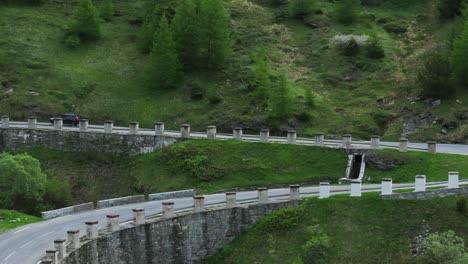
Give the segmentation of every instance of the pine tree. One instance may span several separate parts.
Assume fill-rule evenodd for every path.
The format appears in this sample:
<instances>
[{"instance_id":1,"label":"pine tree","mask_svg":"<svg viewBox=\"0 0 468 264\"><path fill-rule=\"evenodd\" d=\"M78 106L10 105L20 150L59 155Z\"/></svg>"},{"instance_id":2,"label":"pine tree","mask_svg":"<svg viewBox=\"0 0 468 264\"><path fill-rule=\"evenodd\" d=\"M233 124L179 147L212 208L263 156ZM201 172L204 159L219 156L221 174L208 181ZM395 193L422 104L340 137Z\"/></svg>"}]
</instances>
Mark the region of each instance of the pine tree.
<instances>
[{"instance_id":1,"label":"pine tree","mask_svg":"<svg viewBox=\"0 0 468 264\"><path fill-rule=\"evenodd\" d=\"M279 121L286 121L290 116L292 112L292 104L290 94L290 85L285 72L281 72L273 99L273 113L274 117Z\"/></svg>"},{"instance_id":2,"label":"pine tree","mask_svg":"<svg viewBox=\"0 0 468 264\"><path fill-rule=\"evenodd\" d=\"M156 6L153 10L146 18L144 22L140 31L139 39L138 44L140 50L144 53L149 53L152 49L153 42L155 34L159 26L159 21L160 23L161 16L159 15L161 10Z\"/></svg>"},{"instance_id":3,"label":"pine tree","mask_svg":"<svg viewBox=\"0 0 468 264\"><path fill-rule=\"evenodd\" d=\"M230 51L229 24L229 19L221 0L201 0L199 15L200 21L199 28L198 41L200 49L200 59L203 67L212 70L223 66L223 64Z\"/></svg>"},{"instance_id":4,"label":"pine tree","mask_svg":"<svg viewBox=\"0 0 468 264\"><path fill-rule=\"evenodd\" d=\"M73 17L69 25L68 30L68 35L76 35L82 40L96 40L101 36L101 32L99 22L99 18L98 11L94 5L92 4L91 0L79 0L79 2L76 9L73 13Z\"/></svg>"},{"instance_id":5,"label":"pine tree","mask_svg":"<svg viewBox=\"0 0 468 264\"><path fill-rule=\"evenodd\" d=\"M312 93L312 89L307 88L305 92L305 103L308 108L312 108L315 107L315 103L313 94Z\"/></svg>"},{"instance_id":6,"label":"pine tree","mask_svg":"<svg viewBox=\"0 0 468 264\"><path fill-rule=\"evenodd\" d=\"M160 22L158 30L155 35L151 56L151 65L149 69L149 79L153 88L172 88L176 86L179 80L181 67L179 63L175 43L165 15L163 15Z\"/></svg>"},{"instance_id":7,"label":"pine tree","mask_svg":"<svg viewBox=\"0 0 468 264\"><path fill-rule=\"evenodd\" d=\"M259 50L253 55L254 64L252 67L252 71L253 77L252 86L255 87L255 97L260 101L267 102L271 88L270 69L264 50Z\"/></svg>"},{"instance_id":8,"label":"pine tree","mask_svg":"<svg viewBox=\"0 0 468 264\"><path fill-rule=\"evenodd\" d=\"M451 54L451 58L452 74L458 86L468 89L468 29L468 21L465 21L463 33L459 38L454 40L453 47Z\"/></svg>"},{"instance_id":9,"label":"pine tree","mask_svg":"<svg viewBox=\"0 0 468 264\"><path fill-rule=\"evenodd\" d=\"M451 19L461 14L462 7L464 1L462 0L440 0L438 4L439 17L442 19Z\"/></svg>"},{"instance_id":10,"label":"pine tree","mask_svg":"<svg viewBox=\"0 0 468 264\"><path fill-rule=\"evenodd\" d=\"M337 13L338 21L341 23L346 24L350 24L354 23L357 19L360 13L361 9L361 4L360 0L340 0L342 1L338 4Z\"/></svg>"},{"instance_id":11,"label":"pine tree","mask_svg":"<svg viewBox=\"0 0 468 264\"><path fill-rule=\"evenodd\" d=\"M177 49L179 56L180 61L184 64L186 68L194 68L196 65L197 56L198 52L197 37L198 23L197 19L196 6L192 0L185 0L180 2L176 9L176 13L173 19L171 24L173 31Z\"/></svg>"},{"instance_id":12,"label":"pine tree","mask_svg":"<svg viewBox=\"0 0 468 264\"><path fill-rule=\"evenodd\" d=\"M108 21L112 20L112 19L114 15L114 5L112 0L104 0L101 10L100 14L102 18Z\"/></svg>"}]
</instances>

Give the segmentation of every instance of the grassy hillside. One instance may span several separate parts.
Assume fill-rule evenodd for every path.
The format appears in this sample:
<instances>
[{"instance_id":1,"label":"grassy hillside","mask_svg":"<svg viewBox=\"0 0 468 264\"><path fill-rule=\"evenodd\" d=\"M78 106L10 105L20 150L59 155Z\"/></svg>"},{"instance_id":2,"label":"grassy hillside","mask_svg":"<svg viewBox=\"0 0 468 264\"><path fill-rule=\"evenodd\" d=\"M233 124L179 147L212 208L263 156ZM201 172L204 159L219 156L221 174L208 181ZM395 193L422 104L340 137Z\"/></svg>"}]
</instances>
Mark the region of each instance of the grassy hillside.
<instances>
[{"instance_id":1,"label":"grassy hillside","mask_svg":"<svg viewBox=\"0 0 468 264\"><path fill-rule=\"evenodd\" d=\"M28 215L14 211L8 210L0 210L0 234L10 229L12 229L17 227L23 225L40 221L40 218L33 216Z\"/></svg>"},{"instance_id":2,"label":"grassy hillside","mask_svg":"<svg viewBox=\"0 0 468 264\"><path fill-rule=\"evenodd\" d=\"M0 5L0 30L4 36L0 41L0 113L9 115L14 119L25 119L27 115L34 114L43 119L69 111L85 115L96 123L110 118L123 125L132 120L139 120L143 126L149 126L155 121L165 121L168 128L177 128L180 123L191 123L195 130L204 130L207 125L213 124L226 131L237 125L253 129L268 126L278 132L291 125L302 133L324 132L339 135L349 131L356 137L368 138L371 134L379 134L388 139L397 139L401 133L408 134L411 140L435 139L442 141L466 142L468 135L467 121L458 120L454 115L468 112L466 102L455 103L456 98L463 98L467 94L459 94L450 100L443 100L439 107L417 99L418 88L414 81L418 55L450 32L451 24L439 24L436 20L434 0L403 1L397 0L386 0L377 6L363 6L358 22L347 26L338 23L336 19L336 1L317 1L317 12L305 22L288 18L286 5L273 6L245 0L226 1L225 5L231 17L231 30L234 44L233 51L224 68L212 73L198 72L187 74L177 90L150 90L145 80L145 69L149 62L148 55L139 53L137 45L140 24L146 12L144 0L132 1L115 0L116 14L112 22L101 22L103 37L98 42L71 49L61 43L68 18L64 16L62 6L50 1L41 6L22 6ZM258 48L265 48L274 75L284 68L292 84L292 93L294 100L294 114L287 122L279 123L269 120L270 109L260 107L254 100L249 84L251 77L252 52ZM387 53L384 59L369 59L363 50L357 57L346 57L333 45L333 37L344 34L377 35ZM306 89L312 89L316 107L308 110L303 103ZM388 33L384 28L386 24L395 24L407 28L407 34ZM442 124L455 120L459 127L444 135L439 132ZM192 96L200 87L203 91L203 99L193 101ZM210 103L208 97L221 97L221 103Z\"/></svg>"},{"instance_id":3,"label":"grassy hillside","mask_svg":"<svg viewBox=\"0 0 468 264\"><path fill-rule=\"evenodd\" d=\"M24 151L40 160L42 168L50 177L67 180L71 186L76 202L89 201L132 194L168 191L190 188L194 188L203 193L219 191L224 189L251 188L262 186L275 186L296 183L316 184L321 181L329 180L336 184L338 179L344 176L347 159L345 153L338 150L310 147L279 144L268 144L231 141L191 140L149 154L132 157L117 157L109 155L86 153L76 154L44 149L29 149ZM397 166L392 169L383 170L367 166L365 182L379 182L382 177L392 177L396 183L405 182L413 182L416 174L426 174L428 181L446 181L448 171L459 171L462 179L468 178L468 164L466 156L442 154L433 155L422 152L402 153L384 150L373 154L384 164Z\"/></svg>"},{"instance_id":4,"label":"grassy hillside","mask_svg":"<svg viewBox=\"0 0 468 264\"><path fill-rule=\"evenodd\" d=\"M467 216L455 211L455 197L426 200L379 200L377 193L369 193L358 199L341 196L333 196L329 199L309 199L302 205L296 208L279 211L263 219L247 232L207 261L207 263L300 263L295 261L301 254L308 238L307 230L317 230L310 245L318 245L320 236L326 235L329 239L329 249L322 252L326 257L317 256L313 260L322 263L423 263L412 255L423 237L430 233L451 230L468 242L468 225Z\"/></svg>"}]
</instances>

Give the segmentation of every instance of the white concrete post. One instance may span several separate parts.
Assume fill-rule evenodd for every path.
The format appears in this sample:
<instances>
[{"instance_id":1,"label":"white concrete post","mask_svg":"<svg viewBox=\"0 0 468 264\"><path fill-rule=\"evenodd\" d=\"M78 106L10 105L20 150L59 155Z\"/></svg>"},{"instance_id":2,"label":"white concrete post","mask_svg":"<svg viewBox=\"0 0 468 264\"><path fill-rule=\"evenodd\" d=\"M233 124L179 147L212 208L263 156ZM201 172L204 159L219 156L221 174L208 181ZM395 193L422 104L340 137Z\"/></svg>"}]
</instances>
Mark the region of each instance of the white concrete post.
<instances>
[{"instance_id":1,"label":"white concrete post","mask_svg":"<svg viewBox=\"0 0 468 264\"><path fill-rule=\"evenodd\" d=\"M216 137L216 135L217 131L216 126L208 126L207 129L207 138L210 139L215 139Z\"/></svg>"},{"instance_id":2,"label":"white concrete post","mask_svg":"<svg viewBox=\"0 0 468 264\"><path fill-rule=\"evenodd\" d=\"M263 204L268 203L269 198L268 197L268 189L264 187L262 187L257 189L258 202L259 204Z\"/></svg>"},{"instance_id":3,"label":"white concrete post","mask_svg":"<svg viewBox=\"0 0 468 264\"><path fill-rule=\"evenodd\" d=\"M362 196L361 191L361 181L357 180L353 180L352 182L351 180L351 192L350 196L353 197L360 197Z\"/></svg>"},{"instance_id":4,"label":"white concrete post","mask_svg":"<svg viewBox=\"0 0 468 264\"><path fill-rule=\"evenodd\" d=\"M37 127L37 118L35 116L32 116L28 117L28 128L31 129L36 129Z\"/></svg>"},{"instance_id":5,"label":"white concrete post","mask_svg":"<svg viewBox=\"0 0 468 264\"><path fill-rule=\"evenodd\" d=\"M9 116L4 115L4 116L1 117L2 128L9 128Z\"/></svg>"},{"instance_id":6,"label":"white concrete post","mask_svg":"<svg viewBox=\"0 0 468 264\"><path fill-rule=\"evenodd\" d=\"M66 252L66 240L64 239L57 239L55 240L54 241L54 246L58 253L58 258L60 261L64 259L67 253Z\"/></svg>"},{"instance_id":7,"label":"white concrete post","mask_svg":"<svg viewBox=\"0 0 468 264\"><path fill-rule=\"evenodd\" d=\"M195 213L199 212L203 212L204 210L204 201L205 197L200 195L197 195L193 197L194 203L194 211Z\"/></svg>"},{"instance_id":8,"label":"white concrete post","mask_svg":"<svg viewBox=\"0 0 468 264\"><path fill-rule=\"evenodd\" d=\"M42 264L53 264L53 260L51 259L46 258L42 260L39 262Z\"/></svg>"},{"instance_id":9,"label":"white concrete post","mask_svg":"<svg viewBox=\"0 0 468 264\"><path fill-rule=\"evenodd\" d=\"M107 227L108 231L113 232L117 231L120 229L119 224L119 215L117 214L110 214L106 216L107 218Z\"/></svg>"},{"instance_id":10,"label":"white concrete post","mask_svg":"<svg viewBox=\"0 0 468 264\"><path fill-rule=\"evenodd\" d=\"M351 146L352 136L349 134L344 134L342 137L343 144L343 148L350 148Z\"/></svg>"},{"instance_id":11,"label":"white concrete post","mask_svg":"<svg viewBox=\"0 0 468 264\"><path fill-rule=\"evenodd\" d=\"M260 142L264 143L268 143L269 141L269 130L267 129L262 129L260 132Z\"/></svg>"},{"instance_id":12,"label":"white concrete post","mask_svg":"<svg viewBox=\"0 0 468 264\"><path fill-rule=\"evenodd\" d=\"M104 122L104 133L111 133L113 132L113 128L114 122L110 120L108 120Z\"/></svg>"},{"instance_id":13,"label":"white concrete post","mask_svg":"<svg viewBox=\"0 0 468 264\"><path fill-rule=\"evenodd\" d=\"M88 130L89 120L87 119L80 119L79 125L80 127L80 131L86 131Z\"/></svg>"},{"instance_id":14,"label":"white concrete post","mask_svg":"<svg viewBox=\"0 0 468 264\"><path fill-rule=\"evenodd\" d=\"M390 178L383 178L381 182L381 195L391 195L393 193L392 188L392 179Z\"/></svg>"},{"instance_id":15,"label":"white concrete post","mask_svg":"<svg viewBox=\"0 0 468 264\"><path fill-rule=\"evenodd\" d=\"M408 150L408 139L404 138L400 138L399 141L399 152L407 152Z\"/></svg>"},{"instance_id":16,"label":"white concrete post","mask_svg":"<svg viewBox=\"0 0 468 264\"><path fill-rule=\"evenodd\" d=\"M164 123L162 122L157 122L154 124L155 128L155 135L164 135L165 127L164 128Z\"/></svg>"},{"instance_id":17,"label":"white concrete post","mask_svg":"<svg viewBox=\"0 0 468 264\"><path fill-rule=\"evenodd\" d=\"M137 209L132 209L133 213L133 224L136 225L141 225L145 223L145 210L142 208L135 208Z\"/></svg>"},{"instance_id":18,"label":"white concrete post","mask_svg":"<svg viewBox=\"0 0 468 264\"><path fill-rule=\"evenodd\" d=\"M175 217L174 208L174 202L166 201L167 202L162 202L163 208L163 218L170 218Z\"/></svg>"},{"instance_id":19,"label":"white concrete post","mask_svg":"<svg viewBox=\"0 0 468 264\"><path fill-rule=\"evenodd\" d=\"M371 137L371 144L370 148L373 149L379 149L380 147L380 137L376 135L375 135Z\"/></svg>"},{"instance_id":20,"label":"white concrete post","mask_svg":"<svg viewBox=\"0 0 468 264\"><path fill-rule=\"evenodd\" d=\"M188 124L182 124L180 128L181 130L180 137L183 138L190 138L190 125Z\"/></svg>"},{"instance_id":21,"label":"white concrete post","mask_svg":"<svg viewBox=\"0 0 468 264\"><path fill-rule=\"evenodd\" d=\"M300 186L296 184L294 185L290 185L290 200L300 200Z\"/></svg>"},{"instance_id":22,"label":"white concrete post","mask_svg":"<svg viewBox=\"0 0 468 264\"><path fill-rule=\"evenodd\" d=\"M324 144L324 134L322 133L316 133L314 134L315 142L315 146L323 146Z\"/></svg>"},{"instance_id":23,"label":"white concrete post","mask_svg":"<svg viewBox=\"0 0 468 264\"><path fill-rule=\"evenodd\" d=\"M436 154L436 143L435 141L431 141L427 143L428 145L428 153L432 154Z\"/></svg>"},{"instance_id":24,"label":"white concrete post","mask_svg":"<svg viewBox=\"0 0 468 264\"><path fill-rule=\"evenodd\" d=\"M90 239L96 239L98 236L98 221L88 221L87 223L86 221L87 231L87 238Z\"/></svg>"},{"instance_id":25,"label":"white concrete post","mask_svg":"<svg viewBox=\"0 0 468 264\"><path fill-rule=\"evenodd\" d=\"M226 207L229 208L235 207L237 202L236 199L236 192L226 192Z\"/></svg>"},{"instance_id":26,"label":"white concrete post","mask_svg":"<svg viewBox=\"0 0 468 264\"><path fill-rule=\"evenodd\" d=\"M319 197L320 199L329 198L330 196L330 183L328 182L320 182L319 189Z\"/></svg>"},{"instance_id":27,"label":"white concrete post","mask_svg":"<svg viewBox=\"0 0 468 264\"><path fill-rule=\"evenodd\" d=\"M289 130L287 133L287 144L296 144L296 141L297 135L296 131L292 130Z\"/></svg>"},{"instance_id":28,"label":"white concrete post","mask_svg":"<svg viewBox=\"0 0 468 264\"><path fill-rule=\"evenodd\" d=\"M427 190L426 189L426 176L424 175L417 175L415 178L415 192L419 192Z\"/></svg>"},{"instance_id":29,"label":"white concrete post","mask_svg":"<svg viewBox=\"0 0 468 264\"><path fill-rule=\"evenodd\" d=\"M459 173L457 172L449 172L448 175L448 188L459 188Z\"/></svg>"},{"instance_id":30,"label":"white concrete post","mask_svg":"<svg viewBox=\"0 0 468 264\"><path fill-rule=\"evenodd\" d=\"M130 122L129 125L129 133L132 134L137 134L139 129L139 122Z\"/></svg>"},{"instance_id":31,"label":"white concrete post","mask_svg":"<svg viewBox=\"0 0 468 264\"><path fill-rule=\"evenodd\" d=\"M63 119L61 118L55 118L53 119L54 129L57 130L62 130L63 124Z\"/></svg>"},{"instance_id":32,"label":"white concrete post","mask_svg":"<svg viewBox=\"0 0 468 264\"><path fill-rule=\"evenodd\" d=\"M238 140L242 140L243 133L242 128L238 127L235 127L233 130L233 139Z\"/></svg>"},{"instance_id":33,"label":"white concrete post","mask_svg":"<svg viewBox=\"0 0 468 264\"><path fill-rule=\"evenodd\" d=\"M69 242L69 246L71 250L74 250L79 248L80 246L80 237L79 230L70 230L68 231L67 232L67 241Z\"/></svg>"},{"instance_id":34,"label":"white concrete post","mask_svg":"<svg viewBox=\"0 0 468 264\"><path fill-rule=\"evenodd\" d=\"M50 250L46 250L46 259L52 260L51 264L58 264L58 253L56 249L48 249Z\"/></svg>"}]
</instances>

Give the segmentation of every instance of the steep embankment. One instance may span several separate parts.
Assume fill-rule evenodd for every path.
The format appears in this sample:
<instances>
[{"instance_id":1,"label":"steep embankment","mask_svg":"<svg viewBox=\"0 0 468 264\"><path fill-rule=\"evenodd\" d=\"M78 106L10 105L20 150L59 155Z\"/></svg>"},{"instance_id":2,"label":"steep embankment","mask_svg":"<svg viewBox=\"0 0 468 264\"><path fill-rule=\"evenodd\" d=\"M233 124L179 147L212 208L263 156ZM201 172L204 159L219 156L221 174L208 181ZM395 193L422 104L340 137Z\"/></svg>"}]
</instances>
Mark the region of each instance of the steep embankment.
<instances>
[{"instance_id":1,"label":"steep embankment","mask_svg":"<svg viewBox=\"0 0 468 264\"><path fill-rule=\"evenodd\" d=\"M352 199L348 197L338 196L323 200L311 199L299 207L279 211L263 219L250 230L209 260L206 263L348 263L428 263L413 256L422 254L422 239L430 233L451 230L468 242L468 225L467 216L457 211L455 205L456 197L442 198L427 200L380 200L375 193L365 194L363 198ZM301 256L307 259L302 262Z\"/></svg>"},{"instance_id":2,"label":"steep embankment","mask_svg":"<svg viewBox=\"0 0 468 264\"><path fill-rule=\"evenodd\" d=\"M419 89L414 81L419 55L430 46L443 39L450 32L451 24L439 24L436 17L435 0L404 1L396 0L363 2L381 4L362 7L357 21L350 25L339 24L336 17L337 1L316 1L316 12L304 21L288 18L287 5L274 6L244 0L226 1L225 5L231 17L231 30L233 41L233 52L222 70L212 73L194 72L186 75L180 87L174 90L150 90L145 80L145 69L149 62L148 55L139 53L138 44L140 25L147 11L145 1L125 1L115 0L116 15L111 22L101 22L102 38L94 44L86 44L76 49L70 49L62 43L64 29L69 19L64 16L61 1L49 1L43 6L0 5L0 29L3 37L0 41L0 113L9 115L14 119L23 119L31 113L44 119L70 110L86 116L97 122L110 118L123 125L135 119L148 126L157 120L166 122L168 128L177 128L180 123L190 123L198 131L213 123L221 130L229 130L235 125L256 129L265 126L282 130L290 126L305 134L320 131L338 135L349 131L356 137L368 138L372 134L380 134L389 139L397 139L402 132L411 139L435 139L447 141L466 141L468 133L466 119L468 109L465 102L455 103L456 99L463 98L463 93L434 107L430 101L421 101L417 96ZM290 80L294 112L288 122L271 122L270 117L271 109L256 102L252 90L252 54L258 48L265 48L272 72L273 83L279 71L285 69ZM380 40L386 55L383 59L369 59L362 48L357 56L344 56L334 43L337 36L349 34L375 36ZM315 107L307 107L304 96L310 88L315 99ZM449 124L451 128L446 135L440 133L442 126ZM391 29L404 28L407 33L393 33ZM164 2L172 11L175 1Z\"/></svg>"}]
</instances>

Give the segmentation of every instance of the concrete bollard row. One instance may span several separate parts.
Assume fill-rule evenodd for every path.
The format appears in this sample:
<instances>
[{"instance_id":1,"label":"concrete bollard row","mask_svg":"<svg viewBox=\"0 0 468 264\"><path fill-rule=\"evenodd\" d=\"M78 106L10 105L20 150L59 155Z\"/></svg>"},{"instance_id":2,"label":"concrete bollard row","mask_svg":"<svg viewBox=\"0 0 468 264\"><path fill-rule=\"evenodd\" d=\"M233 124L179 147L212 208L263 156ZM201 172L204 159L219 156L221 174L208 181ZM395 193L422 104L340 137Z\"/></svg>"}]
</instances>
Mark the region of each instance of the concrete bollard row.
<instances>
[{"instance_id":1,"label":"concrete bollard row","mask_svg":"<svg viewBox=\"0 0 468 264\"><path fill-rule=\"evenodd\" d=\"M394 192L392 190L393 188L392 183L392 179L390 178L383 178L381 182L381 195L390 195Z\"/></svg>"},{"instance_id":2,"label":"concrete bollard row","mask_svg":"<svg viewBox=\"0 0 468 264\"><path fill-rule=\"evenodd\" d=\"M80 122L80 131L86 131L88 130L89 120L87 119L81 119Z\"/></svg>"},{"instance_id":3,"label":"concrete bollard row","mask_svg":"<svg viewBox=\"0 0 468 264\"><path fill-rule=\"evenodd\" d=\"M264 143L268 143L269 141L269 129L262 129L260 132L260 142Z\"/></svg>"},{"instance_id":4,"label":"concrete bollard row","mask_svg":"<svg viewBox=\"0 0 468 264\"><path fill-rule=\"evenodd\" d=\"M264 187L261 187L257 189L257 193L258 201L259 204L263 204L268 203L269 199L268 194L268 189Z\"/></svg>"},{"instance_id":5,"label":"concrete bollard row","mask_svg":"<svg viewBox=\"0 0 468 264\"><path fill-rule=\"evenodd\" d=\"M296 184L294 185L290 185L290 200L300 200L300 186Z\"/></svg>"},{"instance_id":6,"label":"concrete bollard row","mask_svg":"<svg viewBox=\"0 0 468 264\"><path fill-rule=\"evenodd\" d=\"M371 137L371 143L370 148L375 150L376 149L380 149L380 136L375 135Z\"/></svg>"},{"instance_id":7,"label":"concrete bollard row","mask_svg":"<svg viewBox=\"0 0 468 264\"><path fill-rule=\"evenodd\" d=\"M344 134L342 137L342 142L343 148L351 148L351 144L352 138L351 134Z\"/></svg>"},{"instance_id":8,"label":"concrete bollard row","mask_svg":"<svg viewBox=\"0 0 468 264\"><path fill-rule=\"evenodd\" d=\"M424 175L417 175L415 178L415 190L413 191L418 192L425 191L426 189L426 176Z\"/></svg>"},{"instance_id":9,"label":"concrete bollard row","mask_svg":"<svg viewBox=\"0 0 468 264\"><path fill-rule=\"evenodd\" d=\"M204 201L205 197L200 195L197 195L193 197L194 203L194 212L196 213L205 211L204 210Z\"/></svg>"},{"instance_id":10,"label":"concrete bollard row","mask_svg":"<svg viewBox=\"0 0 468 264\"><path fill-rule=\"evenodd\" d=\"M63 119L61 118L54 118L53 121L54 129L57 130L62 130L63 126Z\"/></svg>"},{"instance_id":11,"label":"concrete bollard row","mask_svg":"<svg viewBox=\"0 0 468 264\"><path fill-rule=\"evenodd\" d=\"M67 240L69 243L69 245L70 249L74 250L79 248L80 246L80 234L79 230L70 230L68 231L67 232Z\"/></svg>"},{"instance_id":12,"label":"concrete bollard row","mask_svg":"<svg viewBox=\"0 0 468 264\"><path fill-rule=\"evenodd\" d=\"M113 232L117 231L120 229L119 224L119 215L117 214L110 214L106 216L107 218L107 227L108 231Z\"/></svg>"},{"instance_id":13,"label":"concrete bollard row","mask_svg":"<svg viewBox=\"0 0 468 264\"><path fill-rule=\"evenodd\" d=\"M243 135L243 131L242 128L238 127L235 127L233 130L233 139L236 140L242 140Z\"/></svg>"},{"instance_id":14,"label":"concrete bollard row","mask_svg":"<svg viewBox=\"0 0 468 264\"><path fill-rule=\"evenodd\" d=\"M296 131L292 130L288 130L287 135L287 144L296 144L297 135Z\"/></svg>"},{"instance_id":15,"label":"concrete bollard row","mask_svg":"<svg viewBox=\"0 0 468 264\"><path fill-rule=\"evenodd\" d=\"M28 129L36 129L37 127L37 117L33 116L29 116L31 117L28 117Z\"/></svg>"},{"instance_id":16,"label":"concrete bollard row","mask_svg":"<svg viewBox=\"0 0 468 264\"><path fill-rule=\"evenodd\" d=\"M400 138L399 141L399 152L407 152L408 150L408 139L404 138Z\"/></svg>"},{"instance_id":17,"label":"concrete bollard row","mask_svg":"<svg viewBox=\"0 0 468 264\"><path fill-rule=\"evenodd\" d=\"M217 130L216 126L208 126L207 129L207 138L210 139L215 139L216 137Z\"/></svg>"},{"instance_id":18,"label":"concrete bollard row","mask_svg":"<svg viewBox=\"0 0 468 264\"><path fill-rule=\"evenodd\" d=\"M3 129L9 128L9 116L8 116L5 115L1 117L1 120L2 128L5 128Z\"/></svg>"},{"instance_id":19,"label":"concrete bollard row","mask_svg":"<svg viewBox=\"0 0 468 264\"><path fill-rule=\"evenodd\" d=\"M89 221L85 223L87 227L87 235L86 235L88 239L96 239L98 236L98 221Z\"/></svg>"},{"instance_id":20,"label":"concrete bollard row","mask_svg":"<svg viewBox=\"0 0 468 264\"><path fill-rule=\"evenodd\" d=\"M324 144L324 133L315 133L314 135L315 143L314 141L315 145L316 146L323 146Z\"/></svg>"},{"instance_id":21,"label":"concrete bollard row","mask_svg":"<svg viewBox=\"0 0 468 264\"><path fill-rule=\"evenodd\" d=\"M164 123L162 122L157 122L154 124L155 134L155 135L162 136L160 135L164 135L165 130Z\"/></svg>"},{"instance_id":22,"label":"concrete bollard row","mask_svg":"<svg viewBox=\"0 0 468 264\"><path fill-rule=\"evenodd\" d=\"M427 143L428 147L428 153L432 154L436 154L437 150L436 152L436 143L435 141L431 141Z\"/></svg>"},{"instance_id":23,"label":"concrete bollard row","mask_svg":"<svg viewBox=\"0 0 468 264\"><path fill-rule=\"evenodd\" d=\"M361 185L361 181L357 180L353 180L352 182L351 180L351 192L350 197L360 197L362 196Z\"/></svg>"},{"instance_id":24,"label":"concrete bollard row","mask_svg":"<svg viewBox=\"0 0 468 264\"><path fill-rule=\"evenodd\" d=\"M164 202L162 202L163 208L163 214L162 218L166 219L169 218L175 217L174 208L174 202L168 201Z\"/></svg>"},{"instance_id":25,"label":"concrete bollard row","mask_svg":"<svg viewBox=\"0 0 468 264\"><path fill-rule=\"evenodd\" d=\"M113 131L114 122L110 120L108 120L104 122L104 133L108 133L107 134L114 132Z\"/></svg>"},{"instance_id":26,"label":"concrete bollard row","mask_svg":"<svg viewBox=\"0 0 468 264\"><path fill-rule=\"evenodd\" d=\"M58 260L63 260L65 257L67 253L66 250L66 240L64 239L58 239L54 240L54 246L57 251L58 255Z\"/></svg>"},{"instance_id":27,"label":"concrete bollard row","mask_svg":"<svg viewBox=\"0 0 468 264\"><path fill-rule=\"evenodd\" d=\"M140 225L145 223L145 210L142 208L135 208L137 209L132 209L133 213L133 224L136 225Z\"/></svg>"},{"instance_id":28,"label":"concrete bollard row","mask_svg":"<svg viewBox=\"0 0 468 264\"><path fill-rule=\"evenodd\" d=\"M448 188L459 188L459 173L457 172L449 172L448 175Z\"/></svg>"},{"instance_id":29,"label":"concrete bollard row","mask_svg":"<svg viewBox=\"0 0 468 264\"><path fill-rule=\"evenodd\" d=\"M130 122L129 125L129 133L132 134L137 134L139 129L139 122Z\"/></svg>"},{"instance_id":30,"label":"concrete bollard row","mask_svg":"<svg viewBox=\"0 0 468 264\"><path fill-rule=\"evenodd\" d=\"M236 196L236 192L226 192L226 207L229 208L235 207L237 204Z\"/></svg>"},{"instance_id":31,"label":"concrete bollard row","mask_svg":"<svg viewBox=\"0 0 468 264\"><path fill-rule=\"evenodd\" d=\"M48 262L54 264L58 264L58 251L55 249L49 249L47 250L46 251L46 259L51 261L52 262Z\"/></svg>"},{"instance_id":32,"label":"concrete bollard row","mask_svg":"<svg viewBox=\"0 0 468 264\"><path fill-rule=\"evenodd\" d=\"M190 125L188 124L182 124L180 128L180 137L183 138L187 139L190 138Z\"/></svg>"},{"instance_id":33,"label":"concrete bollard row","mask_svg":"<svg viewBox=\"0 0 468 264\"><path fill-rule=\"evenodd\" d=\"M320 182L319 189L319 197L320 199L329 198L330 196L330 183L328 182Z\"/></svg>"}]
</instances>

